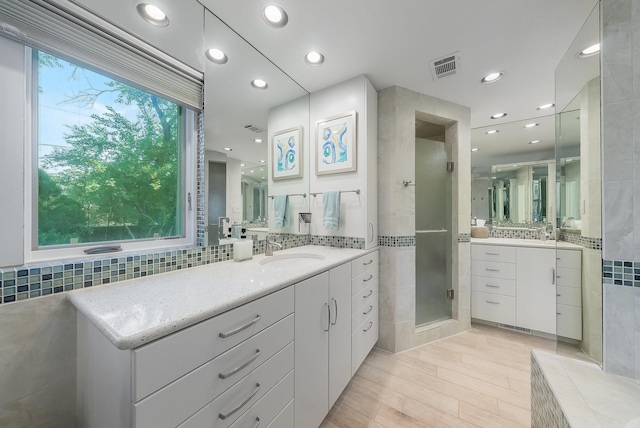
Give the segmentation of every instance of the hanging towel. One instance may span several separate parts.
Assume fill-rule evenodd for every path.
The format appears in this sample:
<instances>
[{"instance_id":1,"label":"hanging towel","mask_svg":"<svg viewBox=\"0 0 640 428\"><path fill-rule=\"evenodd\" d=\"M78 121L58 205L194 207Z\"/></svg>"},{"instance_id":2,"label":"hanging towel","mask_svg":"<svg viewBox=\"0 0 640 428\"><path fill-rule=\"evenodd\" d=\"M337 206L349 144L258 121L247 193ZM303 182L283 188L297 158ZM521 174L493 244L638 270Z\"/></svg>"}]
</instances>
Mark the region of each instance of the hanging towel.
<instances>
[{"instance_id":1,"label":"hanging towel","mask_svg":"<svg viewBox=\"0 0 640 428\"><path fill-rule=\"evenodd\" d=\"M328 191L323 193L323 225L326 230L338 230L340 221L340 191Z\"/></svg>"},{"instance_id":2,"label":"hanging towel","mask_svg":"<svg viewBox=\"0 0 640 428\"><path fill-rule=\"evenodd\" d=\"M286 194L274 195L274 228L279 229L289 226L290 222L290 217L288 199L288 195Z\"/></svg>"}]
</instances>

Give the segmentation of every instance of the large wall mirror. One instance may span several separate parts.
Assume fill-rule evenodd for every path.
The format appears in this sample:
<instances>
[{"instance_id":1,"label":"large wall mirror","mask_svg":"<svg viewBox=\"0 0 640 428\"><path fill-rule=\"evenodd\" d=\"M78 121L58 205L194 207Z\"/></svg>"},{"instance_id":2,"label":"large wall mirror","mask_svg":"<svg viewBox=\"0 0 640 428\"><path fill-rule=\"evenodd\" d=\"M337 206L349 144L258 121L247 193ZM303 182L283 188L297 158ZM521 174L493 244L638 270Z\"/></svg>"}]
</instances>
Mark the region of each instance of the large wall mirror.
<instances>
[{"instance_id":1,"label":"large wall mirror","mask_svg":"<svg viewBox=\"0 0 640 428\"><path fill-rule=\"evenodd\" d=\"M223 64L205 61L205 130L206 216L207 220L205 245L214 245L233 242L238 236L238 230L245 229L245 236L257 235L262 239L266 233L269 210L269 157L270 137L275 130L269 129L270 115L278 107L295 101L306 120L302 125L308 127L308 93L212 13L205 10L205 47L222 49L229 59ZM258 89L250 84L255 79L261 79L268 83L267 89ZM308 176L295 181L308 191ZM205 7L212 2L202 1Z\"/></svg>"}]
</instances>

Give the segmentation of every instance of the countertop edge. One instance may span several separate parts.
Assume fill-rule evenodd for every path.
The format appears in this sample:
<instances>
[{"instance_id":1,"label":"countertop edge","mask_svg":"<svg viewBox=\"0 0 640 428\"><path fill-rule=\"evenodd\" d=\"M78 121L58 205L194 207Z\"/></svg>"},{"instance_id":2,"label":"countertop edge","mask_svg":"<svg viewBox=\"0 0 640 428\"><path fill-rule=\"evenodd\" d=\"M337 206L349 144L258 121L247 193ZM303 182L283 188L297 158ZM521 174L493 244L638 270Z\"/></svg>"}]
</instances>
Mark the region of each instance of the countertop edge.
<instances>
[{"instance_id":1,"label":"countertop edge","mask_svg":"<svg viewBox=\"0 0 640 428\"><path fill-rule=\"evenodd\" d=\"M276 254L296 253L303 249L318 248L359 251L357 254L346 255L334 260L325 260L318 266L313 266L303 273L299 273L283 280L255 291L243 295L194 313L185 312L185 316L178 320L171 320L129 335L122 335L104 320L100 316L92 307L91 302L84 297L89 294L94 296L105 293L115 287L128 287L133 288L141 282L140 278L132 279L110 284L101 285L95 288L74 290L68 293L67 299L119 350L128 350L139 347L216 316L305 280L335 267L352 261L364 255L377 251L379 247L367 249L357 249L310 246L303 246L277 252ZM214 263L193 268L159 274L153 277L147 277L145 282L150 282L156 279L162 280L168 278L163 275L172 275L177 277L189 275L195 269L219 270L225 264L238 263L230 260L224 262ZM265 255L259 255L248 262L253 261L254 267Z\"/></svg>"}]
</instances>

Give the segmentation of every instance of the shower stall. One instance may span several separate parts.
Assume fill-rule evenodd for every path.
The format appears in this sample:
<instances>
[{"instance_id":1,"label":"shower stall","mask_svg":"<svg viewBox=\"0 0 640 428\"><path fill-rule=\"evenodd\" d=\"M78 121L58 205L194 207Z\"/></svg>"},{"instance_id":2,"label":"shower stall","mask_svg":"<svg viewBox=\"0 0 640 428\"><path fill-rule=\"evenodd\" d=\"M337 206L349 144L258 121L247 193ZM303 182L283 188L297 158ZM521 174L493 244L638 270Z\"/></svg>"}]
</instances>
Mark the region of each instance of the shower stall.
<instances>
[{"instance_id":1,"label":"shower stall","mask_svg":"<svg viewBox=\"0 0 640 428\"><path fill-rule=\"evenodd\" d=\"M415 320L416 327L451 318L453 293L452 286L452 173L455 166L452 160L451 145L444 141L444 127L431 124L426 124L430 131L428 137L423 138L418 131L425 126L416 122L415 167L415 197L416 291Z\"/></svg>"}]
</instances>

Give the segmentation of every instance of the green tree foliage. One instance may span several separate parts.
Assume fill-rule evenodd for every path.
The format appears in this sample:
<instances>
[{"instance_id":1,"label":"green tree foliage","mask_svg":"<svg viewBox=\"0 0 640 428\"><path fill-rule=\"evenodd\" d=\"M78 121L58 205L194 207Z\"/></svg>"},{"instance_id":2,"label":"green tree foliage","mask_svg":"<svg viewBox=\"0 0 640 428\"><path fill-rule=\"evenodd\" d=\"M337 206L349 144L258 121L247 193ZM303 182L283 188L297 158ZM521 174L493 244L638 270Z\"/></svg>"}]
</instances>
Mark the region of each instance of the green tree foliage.
<instances>
[{"instance_id":1,"label":"green tree foliage","mask_svg":"<svg viewBox=\"0 0 640 428\"><path fill-rule=\"evenodd\" d=\"M81 242L94 242L124 239L140 239L158 236L174 236L180 234L177 209L179 174L180 107L173 103L111 79L102 89L89 88L81 94L74 95L73 102L92 104L105 92L115 93L118 104L136 107L136 120L129 119L108 104L104 113L91 115L91 123L82 126L71 125L65 139L68 147L58 147L42 160L42 168L57 173L48 175L42 172L39 217L51 219L39 222L40 245L69 243L68 234L63 232L72 223L82 223L82 230L72 228ZM65 210L55 205L54 201L65 201ZM67 209L75 211L80 215L67 216ZM43 193L45 185L55 190ZM50 242L54 236L60 236L60 241Z\"/></svg>"}]
</instances>

